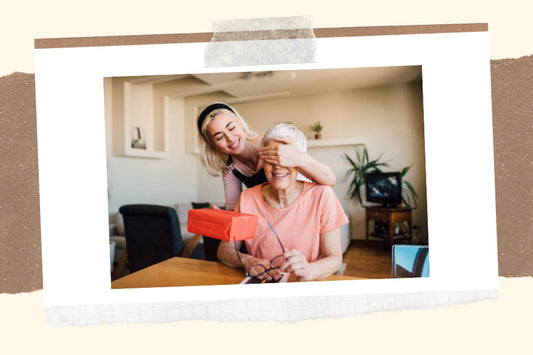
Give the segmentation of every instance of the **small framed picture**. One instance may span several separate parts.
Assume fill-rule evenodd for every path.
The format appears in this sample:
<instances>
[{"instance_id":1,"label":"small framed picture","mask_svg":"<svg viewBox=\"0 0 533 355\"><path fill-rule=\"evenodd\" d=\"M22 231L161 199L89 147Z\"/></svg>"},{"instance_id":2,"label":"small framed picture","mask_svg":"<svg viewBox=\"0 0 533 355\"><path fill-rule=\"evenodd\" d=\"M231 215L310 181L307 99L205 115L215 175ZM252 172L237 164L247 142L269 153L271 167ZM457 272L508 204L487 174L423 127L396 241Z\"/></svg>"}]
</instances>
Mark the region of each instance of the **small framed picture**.
<instances>
[{"instance_id":1,"label":"small framed picture","mask_svg":"<svg viewBox=\"0 0 533 355\"><path fill-rule=\"evenodd\" d=\"M142 127L136 126L132 126L131 129L131 147L137 149L146 149L146 144L145 139L144 130Z\"/></svg>"}]
</instances>

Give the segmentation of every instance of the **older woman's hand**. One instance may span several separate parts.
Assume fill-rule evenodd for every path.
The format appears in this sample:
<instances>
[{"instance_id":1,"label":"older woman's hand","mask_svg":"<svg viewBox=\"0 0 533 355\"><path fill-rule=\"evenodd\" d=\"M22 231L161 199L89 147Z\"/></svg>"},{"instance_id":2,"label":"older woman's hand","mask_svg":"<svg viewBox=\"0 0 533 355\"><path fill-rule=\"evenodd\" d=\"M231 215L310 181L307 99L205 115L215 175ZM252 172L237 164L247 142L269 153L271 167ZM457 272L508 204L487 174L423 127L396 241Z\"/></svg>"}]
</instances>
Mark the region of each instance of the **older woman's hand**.
<instances>
[{"instance_id":1,"label":"older woman's hand","mask_svg":"<svg viewBox=\"0 0 533 355\"><path fill-rule=\"evenodd\" d=\"M279 269L270 270L270 260L256 258L250 255L248 255L243 262L244 265L249 273L253 275L255 270L259 273L265 270L269 270L261 275L257 276L257 279L261 280L265 279L268 281L275 280L279 280L282 275ZM254 270L254 267L258 269Z\"/></svg>"},{"instance_id":2,"label":"older woman's hand","mask_svg":"<svg viewBox=\"0 0 533 355\"><path fill-rule=\"evenodd\" d=\"M289 272L295 275L299 281L308 281L313 280L312 273L312 269L311 265L307 260L305 256L299 251L294 249L284 252L285 260L280 269L283 272Z\"/></svg>"},{"instance_id":3,"label":"older woman's hand","mask_svg":"<svg viewBox=\"0 0 533 355\"><path fill-rule=\"evenodd\" d=\"M268 163L279 166L288 167L300 167L305 164L305 162L308 157L306 153L301 151L288 137L280 137L272 140L280 144L270 144L262 148L259 153L261 158Z\"/></svg>"}]
</instances>

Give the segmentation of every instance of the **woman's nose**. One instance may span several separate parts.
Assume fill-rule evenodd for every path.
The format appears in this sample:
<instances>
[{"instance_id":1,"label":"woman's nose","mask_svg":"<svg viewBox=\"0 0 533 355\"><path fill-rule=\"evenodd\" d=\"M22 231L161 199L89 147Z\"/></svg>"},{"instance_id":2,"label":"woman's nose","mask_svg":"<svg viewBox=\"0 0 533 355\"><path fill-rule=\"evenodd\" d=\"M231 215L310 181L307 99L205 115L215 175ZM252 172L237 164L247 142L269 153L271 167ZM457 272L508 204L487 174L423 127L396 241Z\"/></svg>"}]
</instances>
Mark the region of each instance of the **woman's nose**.
<instances>
[{"instance_id":1,"label":"woman's nose","mask_svg":"<svg viewBox=\"0 0 533 355\"><path fill-rule=\"evenodd\" d=\"M234 135L231 133L226 133L226 140L228 143L232 143L235 139Z\"/></svg>"}]
</instances>

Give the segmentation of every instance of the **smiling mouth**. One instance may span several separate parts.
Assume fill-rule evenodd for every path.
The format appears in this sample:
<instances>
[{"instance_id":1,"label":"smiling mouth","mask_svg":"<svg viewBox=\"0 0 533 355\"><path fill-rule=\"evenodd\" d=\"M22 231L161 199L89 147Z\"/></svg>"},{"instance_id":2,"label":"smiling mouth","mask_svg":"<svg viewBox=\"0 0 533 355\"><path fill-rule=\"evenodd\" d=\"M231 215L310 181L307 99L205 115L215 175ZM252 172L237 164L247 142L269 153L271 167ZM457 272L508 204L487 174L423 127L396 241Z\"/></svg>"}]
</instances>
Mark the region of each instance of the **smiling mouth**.
<instances>
[{"instance_id":1,"label":"smiling mouth","mask_svg":"<svg viewBox=\"0 0 533 355\"><path fill-rule=\"evenodd\" d=\"M289 175L288 171L287 173L273 173L272 175L276 178L283 178Z\"/></svg>"},{"instance_id":2,"label":"smiling mouth","mask_svg":"<svg viewBox=\"0 0 533 355\"><path fill-rule=\"evenodd\" d=\"M230 149L234 149L235 148L239 145L240 141L240 140L239 138L236 142L229 146Z\"/></svg>"}]
</instances>

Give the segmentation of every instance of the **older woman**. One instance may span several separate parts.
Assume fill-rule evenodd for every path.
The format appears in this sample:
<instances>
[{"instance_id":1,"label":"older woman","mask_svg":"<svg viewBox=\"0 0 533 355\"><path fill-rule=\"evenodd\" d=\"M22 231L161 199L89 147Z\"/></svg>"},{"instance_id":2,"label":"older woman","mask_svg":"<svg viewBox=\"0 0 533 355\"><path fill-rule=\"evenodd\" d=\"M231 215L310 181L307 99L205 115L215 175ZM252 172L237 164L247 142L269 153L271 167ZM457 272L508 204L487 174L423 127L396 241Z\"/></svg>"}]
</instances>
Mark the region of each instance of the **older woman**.
<instances>
[{"instance_id":1,"label":"older woman","mask_svg":"<svg viewBox=\"0 0 533 355\"><path fill-rule=\"evenodd\" d=\"M336 181L334 174L328 166L316 160L283 137L275 138L279 144L268 147L260 148L261 136L257 135L246 123L234 108L221 102L208 105L198 116L197 124L199 133L200 153L201 162L211 176L217 176L222 173L225 191L226 209L233 210L243 189L242 184L249 188L267 181L263 169L263 162L298 168L302 175L301 180L309 179L318 183L333 186Z\"/></svg>"},{"instance_id":2,"label":"older woman","mask_svg":"<svg viewBox=\"0 0 533 355\"><path fill-rule=\"evenodd\" d=\"M300 280L310 280L327 277L340 269L342 262L341 239L340 227L348 222L345 214L331 187L297 180L299 169L295 167L289 167L273 164L263 159L264 172L268 182L243 191L235 211L258 215L259 219L255 238L245 241L248 254L238 252L241 243L221 242L217 255L220 261L227 265L236 267L243 266L248 275L267 280L279 279L282 273L290 272ZM292 125L280 123L271 128L262 139L260 146L269 149L281 144L276 138L285 137L298 147L302 152L306 152L306 140L302 132Z\"/></svg>"}]
</instances>

